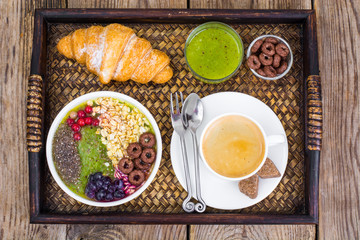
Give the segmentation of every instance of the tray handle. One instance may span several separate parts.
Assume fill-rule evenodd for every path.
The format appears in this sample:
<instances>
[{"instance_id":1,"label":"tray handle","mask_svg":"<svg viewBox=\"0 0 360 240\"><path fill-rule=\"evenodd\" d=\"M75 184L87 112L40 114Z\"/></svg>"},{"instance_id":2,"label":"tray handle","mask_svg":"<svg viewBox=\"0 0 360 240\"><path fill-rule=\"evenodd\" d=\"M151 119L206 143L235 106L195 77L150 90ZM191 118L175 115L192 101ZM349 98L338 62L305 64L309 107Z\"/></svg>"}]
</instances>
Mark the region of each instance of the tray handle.
<instances>
[{"instance_id":1,"label":"tray handle","mask_svg":"<svg viewBox=\"0 0 360 240\"><path fill-rule=\"evenodd\" d=\"M308 138L307 136L308 141L307 146L309 150L316 150L320 151L322 142L322 109L321 86L321 80L319 75L309 75L306 82L307 84L307 132Z\"/></svg>"},{"instance_id":2,"label":"tray handle","mask_svg":"<svg viewBox=\"0 0 360 240\"><path fill-rule=\"evenodd\" d=\"M42 92L43 86L43 78L39 75L34 74L29 76L28 81L28 85L27 108L27 148L28 152L39 152L42 146L41 131L42 122L43 106L42 108L43 96Z\"/></svg>"}]
</instances>

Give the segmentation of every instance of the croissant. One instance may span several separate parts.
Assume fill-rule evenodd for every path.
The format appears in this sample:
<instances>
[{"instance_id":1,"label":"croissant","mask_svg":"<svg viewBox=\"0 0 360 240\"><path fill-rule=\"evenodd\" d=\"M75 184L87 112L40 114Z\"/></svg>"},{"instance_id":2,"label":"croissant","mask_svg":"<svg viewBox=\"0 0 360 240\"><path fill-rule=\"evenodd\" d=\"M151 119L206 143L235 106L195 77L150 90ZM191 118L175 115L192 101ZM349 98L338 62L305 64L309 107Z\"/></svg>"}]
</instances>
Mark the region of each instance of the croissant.
<instances>
[{"instance_id":1,"label":"croissant","mask_svg":"<svg viewBox=\"0 0 360 240\"><path fill-rule=\"evenodd\" d=\"M137 37L132 29L120 24L110 24L105 27L99 26L93 26L86 29L79 29L64 37L58 42L57 47L58 51L67 58L73 59L81 64L85 64L89 71L99 76L100 82L104 84L108 83L113 79L117 81L126 81L130 79L140 83L146 83L150 81L157 83L165 83L172 77L173 72L169 65L170 61L169 57L163 52L156 49L152 49L150 42L145 39Z\"/></svg>"}]
</instances>

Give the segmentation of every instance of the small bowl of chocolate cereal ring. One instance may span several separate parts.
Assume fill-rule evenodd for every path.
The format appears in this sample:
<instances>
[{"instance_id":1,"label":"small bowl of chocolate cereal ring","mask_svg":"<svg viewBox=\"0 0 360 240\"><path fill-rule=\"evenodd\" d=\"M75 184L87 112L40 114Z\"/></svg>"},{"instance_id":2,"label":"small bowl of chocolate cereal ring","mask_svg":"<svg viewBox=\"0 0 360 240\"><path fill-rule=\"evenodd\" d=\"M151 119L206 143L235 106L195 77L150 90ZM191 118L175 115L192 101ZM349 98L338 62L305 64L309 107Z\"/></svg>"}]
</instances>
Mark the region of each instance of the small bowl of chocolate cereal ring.
<instances>
[{"instance_id":1,"label":"small bowl of chocolate cereal ring","mask_svg":"<svg viewBox=\"0 0 360 240\"><path fill-rule=\"evenodd\" d=\"M259 78L266 80L277 80L285 76L289 71L292 65L293 61L293 54L291 50L290 46L285 40L280 37L273 35L262 35L251 42L248 48L247 53L247 64L251 71Z\"/></svg>"}]
</instances>

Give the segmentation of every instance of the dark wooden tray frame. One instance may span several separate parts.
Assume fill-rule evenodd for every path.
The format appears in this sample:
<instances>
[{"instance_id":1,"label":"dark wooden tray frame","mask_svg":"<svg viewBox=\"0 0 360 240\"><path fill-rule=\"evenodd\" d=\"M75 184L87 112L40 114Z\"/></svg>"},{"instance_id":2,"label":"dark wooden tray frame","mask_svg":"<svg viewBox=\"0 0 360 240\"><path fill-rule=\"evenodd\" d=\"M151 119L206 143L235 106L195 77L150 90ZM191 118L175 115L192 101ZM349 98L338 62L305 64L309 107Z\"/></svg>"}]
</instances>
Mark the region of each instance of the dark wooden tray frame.
<instances>
[{"instance_id":1,"label":"dark wooden tray frame","mask_svg":"<svg viewBox=\"0 0 360 240\"><path fill-rule=\"evenodd\" d=\"M318 203L319 165L321 145L322 123L321 94L321 86L319 74L315 12L311 10L210 10L188 9L97 9L41 9L35 11L33 49L29 85L27 115L27 130L29 173L30 205L30 223L103 223L112 224L116 223L135 224L318 224ZM44 163L45 153L43 149L45 138L43 131L44 113L44 95L46 82L42 80L46 73L46 36L48 23L96 23L125 22L164 23L200 23L213 20L217 21L255 24L276 23L303 24L304 37L303 41L304 53L304 81L306 81L304 92L305 100L305 168L305 183L306 213L301 215L285 215L263 214L259 215L231 213L213 214L185 214L119 213L95 215L70 215L50 213L44 211L41 206L42 196L42 189L41 180L44 174L41 170Z\"/></svg>"}]
</instances>

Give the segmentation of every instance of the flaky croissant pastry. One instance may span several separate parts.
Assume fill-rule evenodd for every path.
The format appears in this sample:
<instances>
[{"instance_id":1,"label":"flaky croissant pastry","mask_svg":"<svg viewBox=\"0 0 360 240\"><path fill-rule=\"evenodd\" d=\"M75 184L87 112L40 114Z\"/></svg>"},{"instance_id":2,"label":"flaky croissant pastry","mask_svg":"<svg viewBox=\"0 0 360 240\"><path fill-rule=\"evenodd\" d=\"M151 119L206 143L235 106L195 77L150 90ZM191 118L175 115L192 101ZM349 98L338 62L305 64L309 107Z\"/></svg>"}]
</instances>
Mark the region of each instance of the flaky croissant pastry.
<instances>
[{"instance_id":1,"label":"flaky croissant pastry","mask_svg":"<svg viewBox=\"0 0 360 240\"><path fill-rule=\"evenodd\" d=\"M108 83L113 79L119 81L125 81L131 79L140 83L146 83L150 81L157 83L165 83L172 77L173 72L169 65L170 61L169 57L163 52L152 48L150 42L145 39L137 37L133 30L120 24L111 24L105 27L99 26L93 26L86 29L79 29L64 37L58 42L57 47L59 52L68 58L74 59L81 64L85 64L89 71L99 76L100 82L104 84Z\"/></svg>"}]
</instances>

